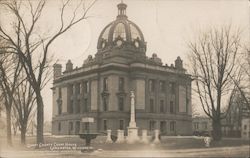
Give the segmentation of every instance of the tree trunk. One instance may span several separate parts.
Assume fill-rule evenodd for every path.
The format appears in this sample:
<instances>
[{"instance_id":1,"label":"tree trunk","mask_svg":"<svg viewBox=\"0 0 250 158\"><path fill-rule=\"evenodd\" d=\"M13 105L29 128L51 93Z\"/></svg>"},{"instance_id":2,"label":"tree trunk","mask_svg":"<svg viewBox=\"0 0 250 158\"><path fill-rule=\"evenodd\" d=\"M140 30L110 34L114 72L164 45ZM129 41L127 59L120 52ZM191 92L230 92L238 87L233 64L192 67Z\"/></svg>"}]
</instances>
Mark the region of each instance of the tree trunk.
<instances>
[{"instance_id":1,"label":"tree trunk","mask_svg":"<svg viewBox=\"0 0 250 158\"><path fill-rule=\"evenodd\" d=\"M221 125L221 120L219 119L213 119L212 124L213 129L212 134L213 140L218 141L220 141L222 136Z\"/></svg>"},{"instance_id":2,"label":"tree trunk","mask_svg":"<svg viewBox=\"0 0 250 158\"><path fill-rule=\"evenodd\" d=\"M21 144L26 144L26 128L27 127L23 126L21 128Z\"/></svg>"},{"instance_id":3,"label":"tree trunk","mask_svg":"<svg viewBox=\"0 0 250 158\"><path fill-rule=\"evenodd\" d=\"M36 91L36 97L37 101L36 99L37 105L37 144L42 143L44 142L43 133L44 116L44 106L43 101L40 90Z\"/></svg>"},{"instance_id":4,"label":"tree trunk","mask_svg":"<svg viewBox=\"0 0 250 158\"><path fill-rule=\"evenodd\" d=\"M7 141L8 145L12 146L12 137L11 132L12 134L11 129L11 108L6 108L6 116L7 130Z\"/></svg>"}]
</instances>

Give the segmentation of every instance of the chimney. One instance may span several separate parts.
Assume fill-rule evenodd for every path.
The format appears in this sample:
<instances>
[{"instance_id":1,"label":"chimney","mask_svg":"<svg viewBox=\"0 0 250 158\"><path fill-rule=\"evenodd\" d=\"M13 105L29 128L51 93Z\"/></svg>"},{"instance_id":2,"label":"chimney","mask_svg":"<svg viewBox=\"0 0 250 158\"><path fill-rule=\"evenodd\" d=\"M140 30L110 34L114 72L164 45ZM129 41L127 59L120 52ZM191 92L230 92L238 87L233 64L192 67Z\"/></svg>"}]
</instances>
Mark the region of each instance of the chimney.
<instances>
[{"instance_id":1,"label":"chimney","mask_svg":"<svg viewBox=\"0 0 250 158\"><path fill-rule=\"evenodd\" d=\"M179 69L183 69L183 62L179 56L178 56L176 60L175 61L175 68Z\"/></svg>"},{"instance_id":2,"label":"chimney","mask_svg":"<svg viewBox=\"0 0 250 158\"><path fill-rule=\"evenodd\" d=\"M73 65L71 61L72 60L68 60L68 62L66 64L66 72L69 71L73 70Z\"/></svg>"},{"instance_id":3,"label":"chimney","mask_svg":"<svg viewBox=\"0 0 250 158\"><path fill-rule=\"evenodd\" d=\"M62 74L62 65L60 64L54 64L53 66L54 80L61 76Z\"/></svg>"}]
</instances>

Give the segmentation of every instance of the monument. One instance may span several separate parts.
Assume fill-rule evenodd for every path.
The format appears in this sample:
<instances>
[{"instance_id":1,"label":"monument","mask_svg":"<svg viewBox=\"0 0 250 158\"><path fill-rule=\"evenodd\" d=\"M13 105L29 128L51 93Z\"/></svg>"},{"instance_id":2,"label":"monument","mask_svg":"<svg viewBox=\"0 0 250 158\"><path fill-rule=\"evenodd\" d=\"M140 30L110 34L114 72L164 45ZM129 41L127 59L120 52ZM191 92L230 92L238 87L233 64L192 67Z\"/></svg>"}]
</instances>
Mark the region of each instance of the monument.
<instances>
[{"instance_id":1,"label":"monument","mask_svg":"<svg viewBox=\"0 0 250 158\"><path fill-rule=\"evenodd\" d=\"M125 142L124 135L124 130L119 130L118 128L117 133L117 138L116 143L124 143Z\"/></svg>"},{"instance_id":2,"label":"monument","mask_svg":"<svg viewBox=\"0 0 250 158\"><path fill-rule=\"evenodd\" d=\"M154 138L153 143L156 144L160 143L159 136L159 130L157 129L155 130L154 131Z\"/></svg>"},{"instance_id":3,"label":"monument","mask_svg":"<svg viewBox=\"0 0 250 158\"><path fill-rule=\"evenodd\" d=\"M130 120L129 124L128 131L127 143L131 143L130 144L137 142L139 140L138 137L138 128L136 127L135 114L135 96L133 91L131 91L131 103L130 116Z\"/></svg>"},{"instance_id":4,"label":"monument","mask_svg":"<svg viewBox=\"0 0 250 158\"><path fill-rule=\"evenodd\" d=\"M111 138L111 130L107 130L107 136L106 143L113 143L112 139Z\"/></svg>"},{"instance_id":5,"label":"monument","mask_svg":"<svg viewBox=\"0 0 250 158\"><path fill-rule=\"evenodd\" d=\"M142 130L142 137L141 142L147 144L148 144L149 140L148 142L147 130Z\"/></svg>"}]
</instances>

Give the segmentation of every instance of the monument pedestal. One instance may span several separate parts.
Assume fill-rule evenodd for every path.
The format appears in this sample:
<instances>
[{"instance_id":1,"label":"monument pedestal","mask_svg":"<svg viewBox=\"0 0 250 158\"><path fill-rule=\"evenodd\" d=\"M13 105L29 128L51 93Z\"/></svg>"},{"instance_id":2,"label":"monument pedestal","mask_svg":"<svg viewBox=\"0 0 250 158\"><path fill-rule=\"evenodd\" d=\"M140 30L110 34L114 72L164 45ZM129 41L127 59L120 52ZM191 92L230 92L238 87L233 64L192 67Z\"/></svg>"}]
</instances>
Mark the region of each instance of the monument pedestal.
<instances>
[{"instance_id":1,"label":"monument pedestal","mask_svg":"<svg viewBox=\"0 0 250 158\"><path fill-rule=\"evenodd\" d=\"M148 142L147 130L142 130L142 137L141 142L147 144L148 144L149 140Z\"/></svg>"},{"instance_id":2,"label":"monument pedestal","mask_svg":"<svg viewBox=\"0 0 250 158\"><path fill-rule=\"evenodd\" d=\"M111 138L111 130L107 130L107 136L106 143L112 143L113 142Z\"/></svg>"},{"instance_id":3,"label":"monument pedestal","mask_svg":"<svg viewBox=\"0 0 250 158\"><path fill-rule=\"evenodd\" d=\"M124 143L125 139L124 138L124 131L122 130L117 130L117 138L116 143Z\"/></svg>"},{"instance_id":4,"label":"monument pedestal","mask_svg":"<svg viewBox=\"0 0 250 158\"><path fill-rule=\"evenodd\" d=\"M139 140L138 133L138 128L136 127L128 127L128 132L127 143L131 144L137 142Z\"/></svg>"},{"instance_id":5,"label":"monument pedestal","mask_svg":"<svg viewBox=\"0 0 250 158\"><path fill-rule=\"evenodd\" d=\"M154 130L154 138L153 143L156 144L160 143L159 136L159 130Z\"/></svg>"}]
</instances>

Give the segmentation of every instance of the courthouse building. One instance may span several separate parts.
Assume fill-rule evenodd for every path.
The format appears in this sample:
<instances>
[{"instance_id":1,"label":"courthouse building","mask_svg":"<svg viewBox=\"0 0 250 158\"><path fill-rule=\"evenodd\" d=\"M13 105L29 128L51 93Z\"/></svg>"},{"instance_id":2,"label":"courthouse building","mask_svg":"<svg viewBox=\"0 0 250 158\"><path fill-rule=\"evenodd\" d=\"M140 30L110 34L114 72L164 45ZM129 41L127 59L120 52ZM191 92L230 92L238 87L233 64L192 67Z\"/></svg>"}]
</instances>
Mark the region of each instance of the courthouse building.
<instances>
[{"instance_id":1,"label":"courthouse building","mask_svg":"<svg viewBox=\"0 0 250 158\"><path fill-rule=\"evenodd\" d=\"M94 57L89 55L81 67L73 67L73 63L69 60L66 64L66 69L63 73L61 64L54 64L53 101L53 109L52 134L58 135L73 134L81 133L87 130L91 132L104 132L110 128L114 133L118 129L122 129L126 132L130 118L130 91L134 91L135 97L135 102L136 122L140 134L143 129L148 130L150 135L154 129L159 129L163 135L188 135L192 134L191 104L191 78L183 67L183 62L180 57L177 57L174 63L169 66L162 63L161 59L155 54L150 57L146 56L147 45L142 32L136 24L129 20L126 14L126 4L122 3L117 5L118 9L118 14L115 20L108 24L101 32L97 44L97 51ZM85 123L88 119L92 123Z\"/></svg>"}]
</instances>

